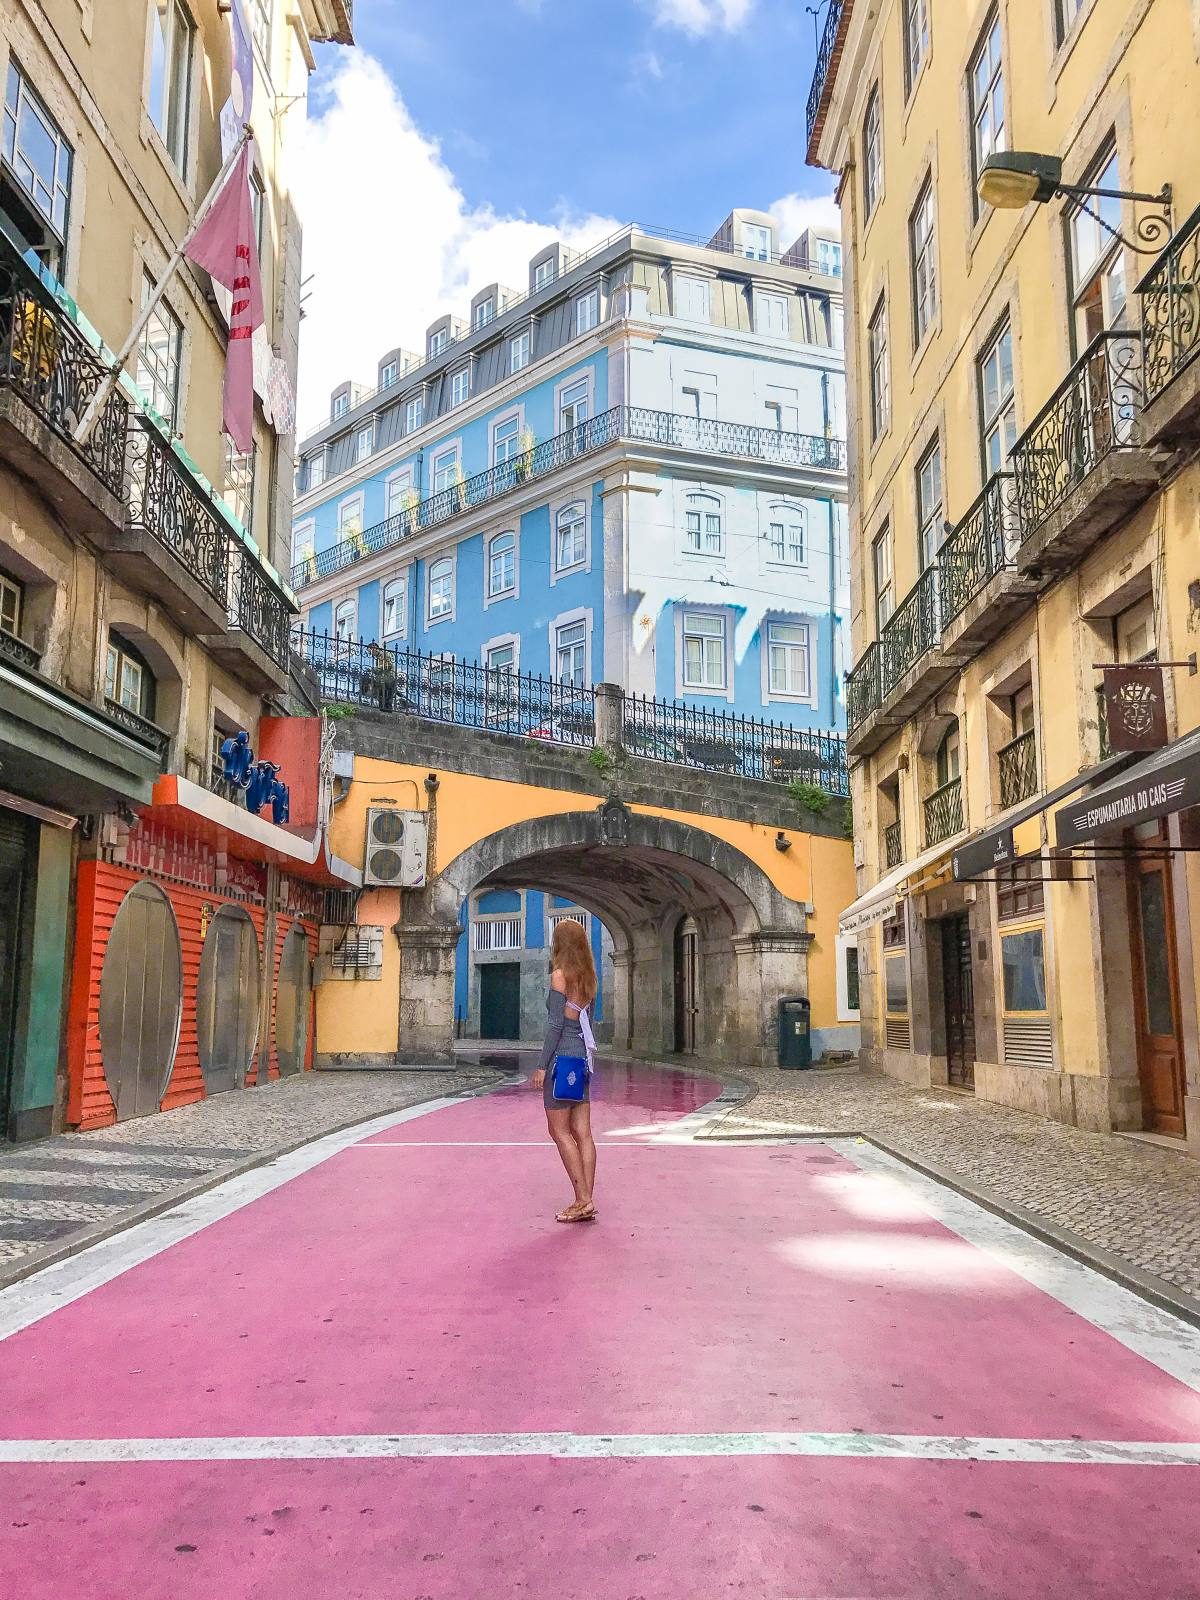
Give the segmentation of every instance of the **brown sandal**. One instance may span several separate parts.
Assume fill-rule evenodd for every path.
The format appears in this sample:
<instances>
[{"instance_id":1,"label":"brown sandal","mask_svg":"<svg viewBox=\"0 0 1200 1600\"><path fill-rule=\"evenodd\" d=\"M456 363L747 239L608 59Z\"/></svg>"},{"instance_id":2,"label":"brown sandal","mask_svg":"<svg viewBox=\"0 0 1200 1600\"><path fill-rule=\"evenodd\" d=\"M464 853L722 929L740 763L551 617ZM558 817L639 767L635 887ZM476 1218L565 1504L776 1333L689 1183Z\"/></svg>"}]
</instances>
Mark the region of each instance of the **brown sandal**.
<instances>
[{"instance_id":1,"label":"brown sandal","mask_svg":"<svg viewBox=\"0 0 1200 1600\"><path fill-rule=\"evenodd\" d=\"M556 1216L556 1221L563 1223L571 1223L596 1220L597 1214L594 1205L589 1204L581 1208L580 1203L576 1202L560 1211Z\"/></svg>"}]
</instances>

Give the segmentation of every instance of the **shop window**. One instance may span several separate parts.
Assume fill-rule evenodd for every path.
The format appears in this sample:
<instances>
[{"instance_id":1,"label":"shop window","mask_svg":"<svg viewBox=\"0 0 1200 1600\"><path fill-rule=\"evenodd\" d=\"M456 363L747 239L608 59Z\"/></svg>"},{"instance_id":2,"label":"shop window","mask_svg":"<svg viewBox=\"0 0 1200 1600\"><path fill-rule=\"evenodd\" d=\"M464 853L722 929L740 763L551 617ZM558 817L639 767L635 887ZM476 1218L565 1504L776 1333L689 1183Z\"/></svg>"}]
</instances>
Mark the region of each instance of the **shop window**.
<instances>
[{"instance_id":1,"label":"shop window","mask_svg":"<svg viewBox=\"0 0 1200 1600\"><path fill-rule=\"evenodd\" d=\"M904 949L884 952L885 1043L889 1049L911 1050L911 1028L909 1012L907 955Z\"/></svg>"},{"instance_id":2,"label":"shop window","mask_svg":"<svg viewBox=\"0 0 1200 1600\"><path fill-rule=\"evenodd\" d=\"M1040 856L1027 861L1019 861L997 871L997 915L1000 922L1023 918L1044 910L1044 863Z\"/></svg>"},{"instance_id":3,"label":"shop window","mask_svg":"<svg viewBox=\"0 0 1200 1600\"><path fill-rule=\"evenodd\" d=\"M1053 1065L1053 1043L1047 996L1044 925L1002 928L1000 934L1001 953L1004 1056L1006 1064L1028 1067L1049 1068Z\"/></svg>"}]
</instances>

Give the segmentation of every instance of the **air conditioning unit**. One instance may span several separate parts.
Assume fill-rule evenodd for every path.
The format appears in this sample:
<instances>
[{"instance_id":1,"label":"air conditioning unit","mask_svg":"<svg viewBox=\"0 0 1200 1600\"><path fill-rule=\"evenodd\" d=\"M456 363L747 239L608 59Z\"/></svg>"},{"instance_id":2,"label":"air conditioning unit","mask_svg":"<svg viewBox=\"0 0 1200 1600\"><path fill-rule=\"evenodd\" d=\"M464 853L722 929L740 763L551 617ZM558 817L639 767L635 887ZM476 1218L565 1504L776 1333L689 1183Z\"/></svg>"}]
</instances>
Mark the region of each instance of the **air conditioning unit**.
<instances>
[{"instance_id":1,"label":"air conditioning unit","mask_svg":"<svg viewBox=\"0 0 1200 1600\"><path fill-rule=\"evenodd\" d=\"M411 888L424 887L426 879L428 827L426 813L388 808L369 808L366 817L366 839L364 861L364 881L366 885Z\"/></svg>"}]
</instances>

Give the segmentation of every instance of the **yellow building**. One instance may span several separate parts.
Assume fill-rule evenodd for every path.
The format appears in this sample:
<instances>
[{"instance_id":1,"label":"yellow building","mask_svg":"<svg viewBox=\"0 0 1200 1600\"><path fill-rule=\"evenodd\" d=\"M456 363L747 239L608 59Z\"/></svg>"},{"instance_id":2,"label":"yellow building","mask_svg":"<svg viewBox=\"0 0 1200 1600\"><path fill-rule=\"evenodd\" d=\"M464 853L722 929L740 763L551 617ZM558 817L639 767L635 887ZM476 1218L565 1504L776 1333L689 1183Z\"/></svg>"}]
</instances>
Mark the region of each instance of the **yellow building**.
<instances>
[{"instance_id":1,"label":"yellow building","mask_svg":"<svg viewBox=\"0 0 1200 1600\"><path fill-rule=\"evenodd\" d=\"M1200 810L1200 678L1195 675L1200 596L1197 514L1200 497L1200 166L1192 112L1200 102L1200 7L1182 0L832 0L809 103L809 159L840 176L849 335L854 666L848 693L859 897L842 922L859 936L865 1061L912 1084L949 1084L1092 1129L1146 1130L1199 1151L1197 1004L1198 958L1190 907L1200 901ZM1098 663L1173 662L1145 679L1108 675L1144 696L1132 719L1165 700L1165 746L1155 754L1112 754L1125 740L1106 722Z\"/></svg>"},{"instance_id":2,"label":"yellow building","mask_svg":"<svg viewBox=\"0 0 1200 1600\"><path fill-rule=\"evenodd\" d=\"M38 1135L61 1123L66 1103L65 990L72 954L73 895L82 862L193 885L201 896L200 931L221 922L223 905L264 906L280 882L238 872L237 850L201 837L209 825L240 839L239 816L179 821L211 786L220 741L243 728L256 745L263 707L283 710L294 693L288 634L295 603L279 573L289 570L294 391L300 291L300 229L291 202L285 152L302 122L314 40L350 42L350 0L241 0L253 57L252 184L267 323L256 336L254 451L235 457L221 431L228 295L187 262L174 275L86 443L75 438L87 408L223 163L221 113L233 93L230 6L214 0L0 0L0 790L0 1137ZM173 1093L175 1057L194 1046L195 974L166 892L157 886L115 912L121 955L104 967L99 1027L105 1060L87 1118L102 1121L155 1108ZM161 998L157 1015L122 1028L140 974ZM153 816L155 784L166 776L185 786L175 820ZM265 1009L237 1078L267 1049ZM256 996L270 992L271 965L262 950ZM78 1025L93 1047L95 1029L85 1006ZM162 957L157 973L144 971L146 949Z\"/></svg>"}]
</instances>

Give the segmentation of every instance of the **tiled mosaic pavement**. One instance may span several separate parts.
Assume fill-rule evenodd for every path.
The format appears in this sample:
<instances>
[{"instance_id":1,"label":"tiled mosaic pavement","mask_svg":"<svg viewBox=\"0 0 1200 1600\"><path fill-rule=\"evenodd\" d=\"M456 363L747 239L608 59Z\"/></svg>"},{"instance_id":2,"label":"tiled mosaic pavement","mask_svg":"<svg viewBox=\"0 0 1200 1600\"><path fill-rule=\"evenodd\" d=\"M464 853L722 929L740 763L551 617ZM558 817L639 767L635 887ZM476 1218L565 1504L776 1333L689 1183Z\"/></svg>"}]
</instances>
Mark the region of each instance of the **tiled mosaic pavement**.
<instances>
[{"instance_id":1,"label":"tiled mosaic pavement","mask_svg":"<svg viewBox=\"0 0 1200 1600\"><path fill-rule=\"evenodd\" d=\"M269 1155L349 1124L496 1079L499 1073L466 1064L457 1071L340 1072L283 1079L258 1088L222 1095L159 1115L84 1134L64 1134L32 1144L0 1148L0 1275L34 1250L68 1241L73 1233L121 1219L121 1214L187 1191L200 1181L259 1156Z\"/></svg>"},{"instance_id":2,"label":"tiled mosaic pavement","mask_svg":"<svg viewBox=\"0 0 1200 1600\"><path fill-rule=\"evenodd\" d=\"M855 1131L879 1138L899 1153L932 1165L1087 1242L1193 1296L1200 1296L1200 1162L1166 1148L1118 1136L1094 1134L951 1091L916 1090L886 1078L852 1072L816 1072L739 1069L739 1076L758 1085L758 1096L723 1119L723 1133Z\"/></svg>"}]
</instances>

